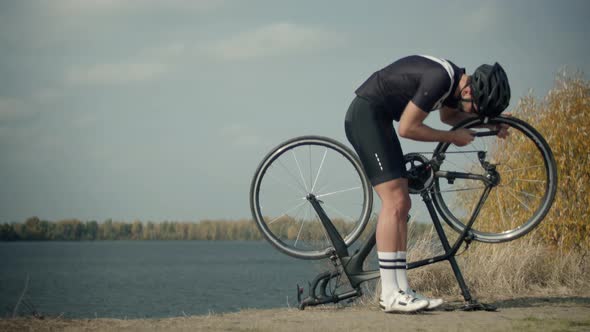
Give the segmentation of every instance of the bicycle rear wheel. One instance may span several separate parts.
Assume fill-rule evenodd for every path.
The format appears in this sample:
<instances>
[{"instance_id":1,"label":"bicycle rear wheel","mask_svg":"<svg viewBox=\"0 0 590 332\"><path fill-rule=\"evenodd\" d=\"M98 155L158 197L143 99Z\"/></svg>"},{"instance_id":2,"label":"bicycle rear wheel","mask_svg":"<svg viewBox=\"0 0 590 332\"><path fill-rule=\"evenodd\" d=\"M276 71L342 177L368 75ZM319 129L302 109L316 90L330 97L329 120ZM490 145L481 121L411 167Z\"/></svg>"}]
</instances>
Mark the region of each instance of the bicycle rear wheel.
<instances>
[{"instance_id":1,"label":"bicycle rear wheel","mask_svg":"<svg viewBox=\"0 0 590 332\"><path fill-rule=\"evenodd\" d=\"M495 136L476 137L472 143L461 148L447 143L440 143L435 150L435 155L444 156L432 190L434 203L441 217L456 231L462 232L487 184L493 187L472 228L474 240L492 243L510 241L525 235L537 226L549 211L555 196L557 184L557 173L555 161L550 148L541 135L532 127L523 121L512 117L499 117L491 119L472 119L462 122L453 129L470 128L479 132L489 132L490 129L474 127L503 124L509 127L509 135L505 140ZM470 174L470 178L465 178L464 174Z\"/></svg>"},{"instance_id":2,"label":"bicycle rear wheel","mask_svg":"<svg viewBox=\"0 0 590 332\"><path fill-rule=\"evenodd\" d=\"M273 149L260 163L251 184L250 195L250 205L253 218L264 237L279 250L293 257L305 259L318 259L328 257L332 245L327 236L325 230L307 197L311 193L319 200L322 207L349 247L361 234L369 219L372 206L372 188L365 175L358 159L352 151L337 141L325 137L315 136L303 136L286 141Z\"/></svg>"}]
</instances>

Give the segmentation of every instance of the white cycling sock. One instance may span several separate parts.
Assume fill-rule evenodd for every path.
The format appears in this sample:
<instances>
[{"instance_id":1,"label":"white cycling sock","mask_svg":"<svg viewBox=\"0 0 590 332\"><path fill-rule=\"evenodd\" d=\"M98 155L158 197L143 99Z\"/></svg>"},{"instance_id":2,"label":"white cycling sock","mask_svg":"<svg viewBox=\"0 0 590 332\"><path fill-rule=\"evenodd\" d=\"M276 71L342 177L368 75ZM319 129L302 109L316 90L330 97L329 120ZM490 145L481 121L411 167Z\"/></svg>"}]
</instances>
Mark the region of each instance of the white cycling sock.
<instances>
[{"instance_id":1,"label":"white cycling sock","mask_svg":"<svg viewBox=\"0 0 590 332\"><path fill-rule=\"evenodd\" d=\"M407 276L407 268L406 255L406 251L400 251L395 253L395 260L397 265L402 267L395 270L396 278L398 286L402 291L407 292L410 288Z\"/></svg>"},{"instance_id":2,"label":"white cycling sock","mask_svg":"<svg viewBox=\"0 0 590 332\"><path fill-rule=\"evenodd\" d=\"M399 292L400 288L398 285L396 277L396 272L400 264L396 260L396 253L392 252L377 252L379 261L380 272L381 278L381 300L386 301ZM405 264L404 267L405 270Z\"/></svg>"}]
</instances>

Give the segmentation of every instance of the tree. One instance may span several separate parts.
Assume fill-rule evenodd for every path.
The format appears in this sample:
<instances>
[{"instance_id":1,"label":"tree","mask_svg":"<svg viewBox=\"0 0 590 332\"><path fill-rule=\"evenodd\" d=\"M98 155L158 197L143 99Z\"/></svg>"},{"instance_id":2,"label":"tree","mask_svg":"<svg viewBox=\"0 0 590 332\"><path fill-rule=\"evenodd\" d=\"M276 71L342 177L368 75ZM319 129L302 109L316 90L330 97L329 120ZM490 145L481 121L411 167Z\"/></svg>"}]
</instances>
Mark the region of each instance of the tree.
<instances>
[{"instance_id":1,"label":"tree","mask_svg":"<svg viewBox=\"0 0 590 332\"><path fill-rule=\"evenodd\" d=\"M20 240L20 238L16 232L12 224L4 224L0 225L0 241L13 241Z\"/></svg>"},{"instance_id":2,"label":"tree","mask_svg":"<svg viewBox=\"0 0 590 332\"><path fill-rule=\"evenodd\" d=\"M85 239L90 240L97 240L99 235L98 233L99 229L97 221L90 221L86 223L86 230Z\"/></svg>"},{"instance_id":3,"label":"tree","mask_svg":"<svg viewBox=\"0 0 590 332\"><path fill-rule=\"evenodd\" d=\"M131 239L136 240L142 239L143 227L142 223L138 220L135 220L132 225L131 230Z\"/></svg>"},{"instance_id":4,"label":"tree","mask_svg":"<svg viewBox=\"0 0 590 332\"><path fill-rule=\"evenodd\" d=\"M41 221L38 217L34 216L29 218L25 221L24 232L24 238L28 240L38 240L42 239L41 229L40 225Z\"/></svg>"}]
</instances>

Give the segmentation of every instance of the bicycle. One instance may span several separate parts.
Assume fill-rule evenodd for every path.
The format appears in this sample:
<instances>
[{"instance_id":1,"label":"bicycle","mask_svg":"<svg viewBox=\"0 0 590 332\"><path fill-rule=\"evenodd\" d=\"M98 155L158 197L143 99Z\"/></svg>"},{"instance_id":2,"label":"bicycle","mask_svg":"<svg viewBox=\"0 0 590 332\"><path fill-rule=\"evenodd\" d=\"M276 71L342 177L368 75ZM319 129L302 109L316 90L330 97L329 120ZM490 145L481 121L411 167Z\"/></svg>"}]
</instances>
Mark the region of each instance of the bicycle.
<instances>
[{"instance_id":1,"label":"bicycle","mask_svg":"<svg viewBox=\"0 0 590 332\"><path fill-rule=\"evenodd\" d=\"M496 310L493 306L482 304L472 297L455 258L460 247L465 243L467 248L472 241L497 243L515 240L533 230L543 219L550 209L554 199L558 180L555 160L547 142L532 126L514 117L499 116L494 118L475 118L464 121L451 129L468 128L476 131L473 143L460 147L440 142L432 153L409 153L404 156L411 194L419 194L425 204L445 253L437 256L406 264L409 270L448 259L465 300L463 310ZM318 274L310 284L308 297L301 300L303 289L297 286L297 296L300 308L351 299L362 295L361 283L379 278L379 270L364 270L364 263L375 244L375 230L353 255L347 250L359 237L368 223L373 203L372 188L355 153L338 141L323 136L302 136L285 141L273 149L263 158L253 177L250 190L250 205L253 218L266 240L283 253L301 259L315 259L330 258L335 269ZM339 280L342 275L346 276L351 290L339 294L326 290L331 280ZM441 224L439 215L459 236L455 243L451 246ZM494 127L501 124L509 126L510 136L500 140ZM475 225L478 215L484 215L486 219ZM430 159L424 154L433 154Z\"/></svg>"}]
</instances>

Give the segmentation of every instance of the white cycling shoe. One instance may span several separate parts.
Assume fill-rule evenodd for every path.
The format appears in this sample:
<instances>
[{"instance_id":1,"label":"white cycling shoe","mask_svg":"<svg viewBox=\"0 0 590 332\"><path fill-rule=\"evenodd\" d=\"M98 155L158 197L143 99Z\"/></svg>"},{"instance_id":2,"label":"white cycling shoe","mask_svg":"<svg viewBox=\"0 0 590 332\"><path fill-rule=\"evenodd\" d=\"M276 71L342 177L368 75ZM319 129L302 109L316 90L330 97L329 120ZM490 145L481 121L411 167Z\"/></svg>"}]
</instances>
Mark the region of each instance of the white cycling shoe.
<instances>
[{"instance_id":1,"label":"white cycling shoe","mask_svg":"<svg viewBox=\"0 0 590 332\"><path fill-rule=\"evenodd\" d=\"M418 293L415 290L411 289L407 291L407 293L417 299L424 300L428 301L428 306L424 309L428 310L432 310L442 305L444 301L440 298L429 298L423 295Z\"/></svg>"},{"instance_id":2,"label":"white cycling shoe","mask_svg":"<svg viewBox=\"0 0 590 332\"><path fill-rule=\"evenodd\" d=\"M407 294L400 290L398 294L393 297L389 299L389 301L380 299L380 306L383 311L387 313L399 312L406 313L410 313L419 311L428 307L430 301L423 299L419 299L409 294Z\"/></svg>"}]
</instances>

